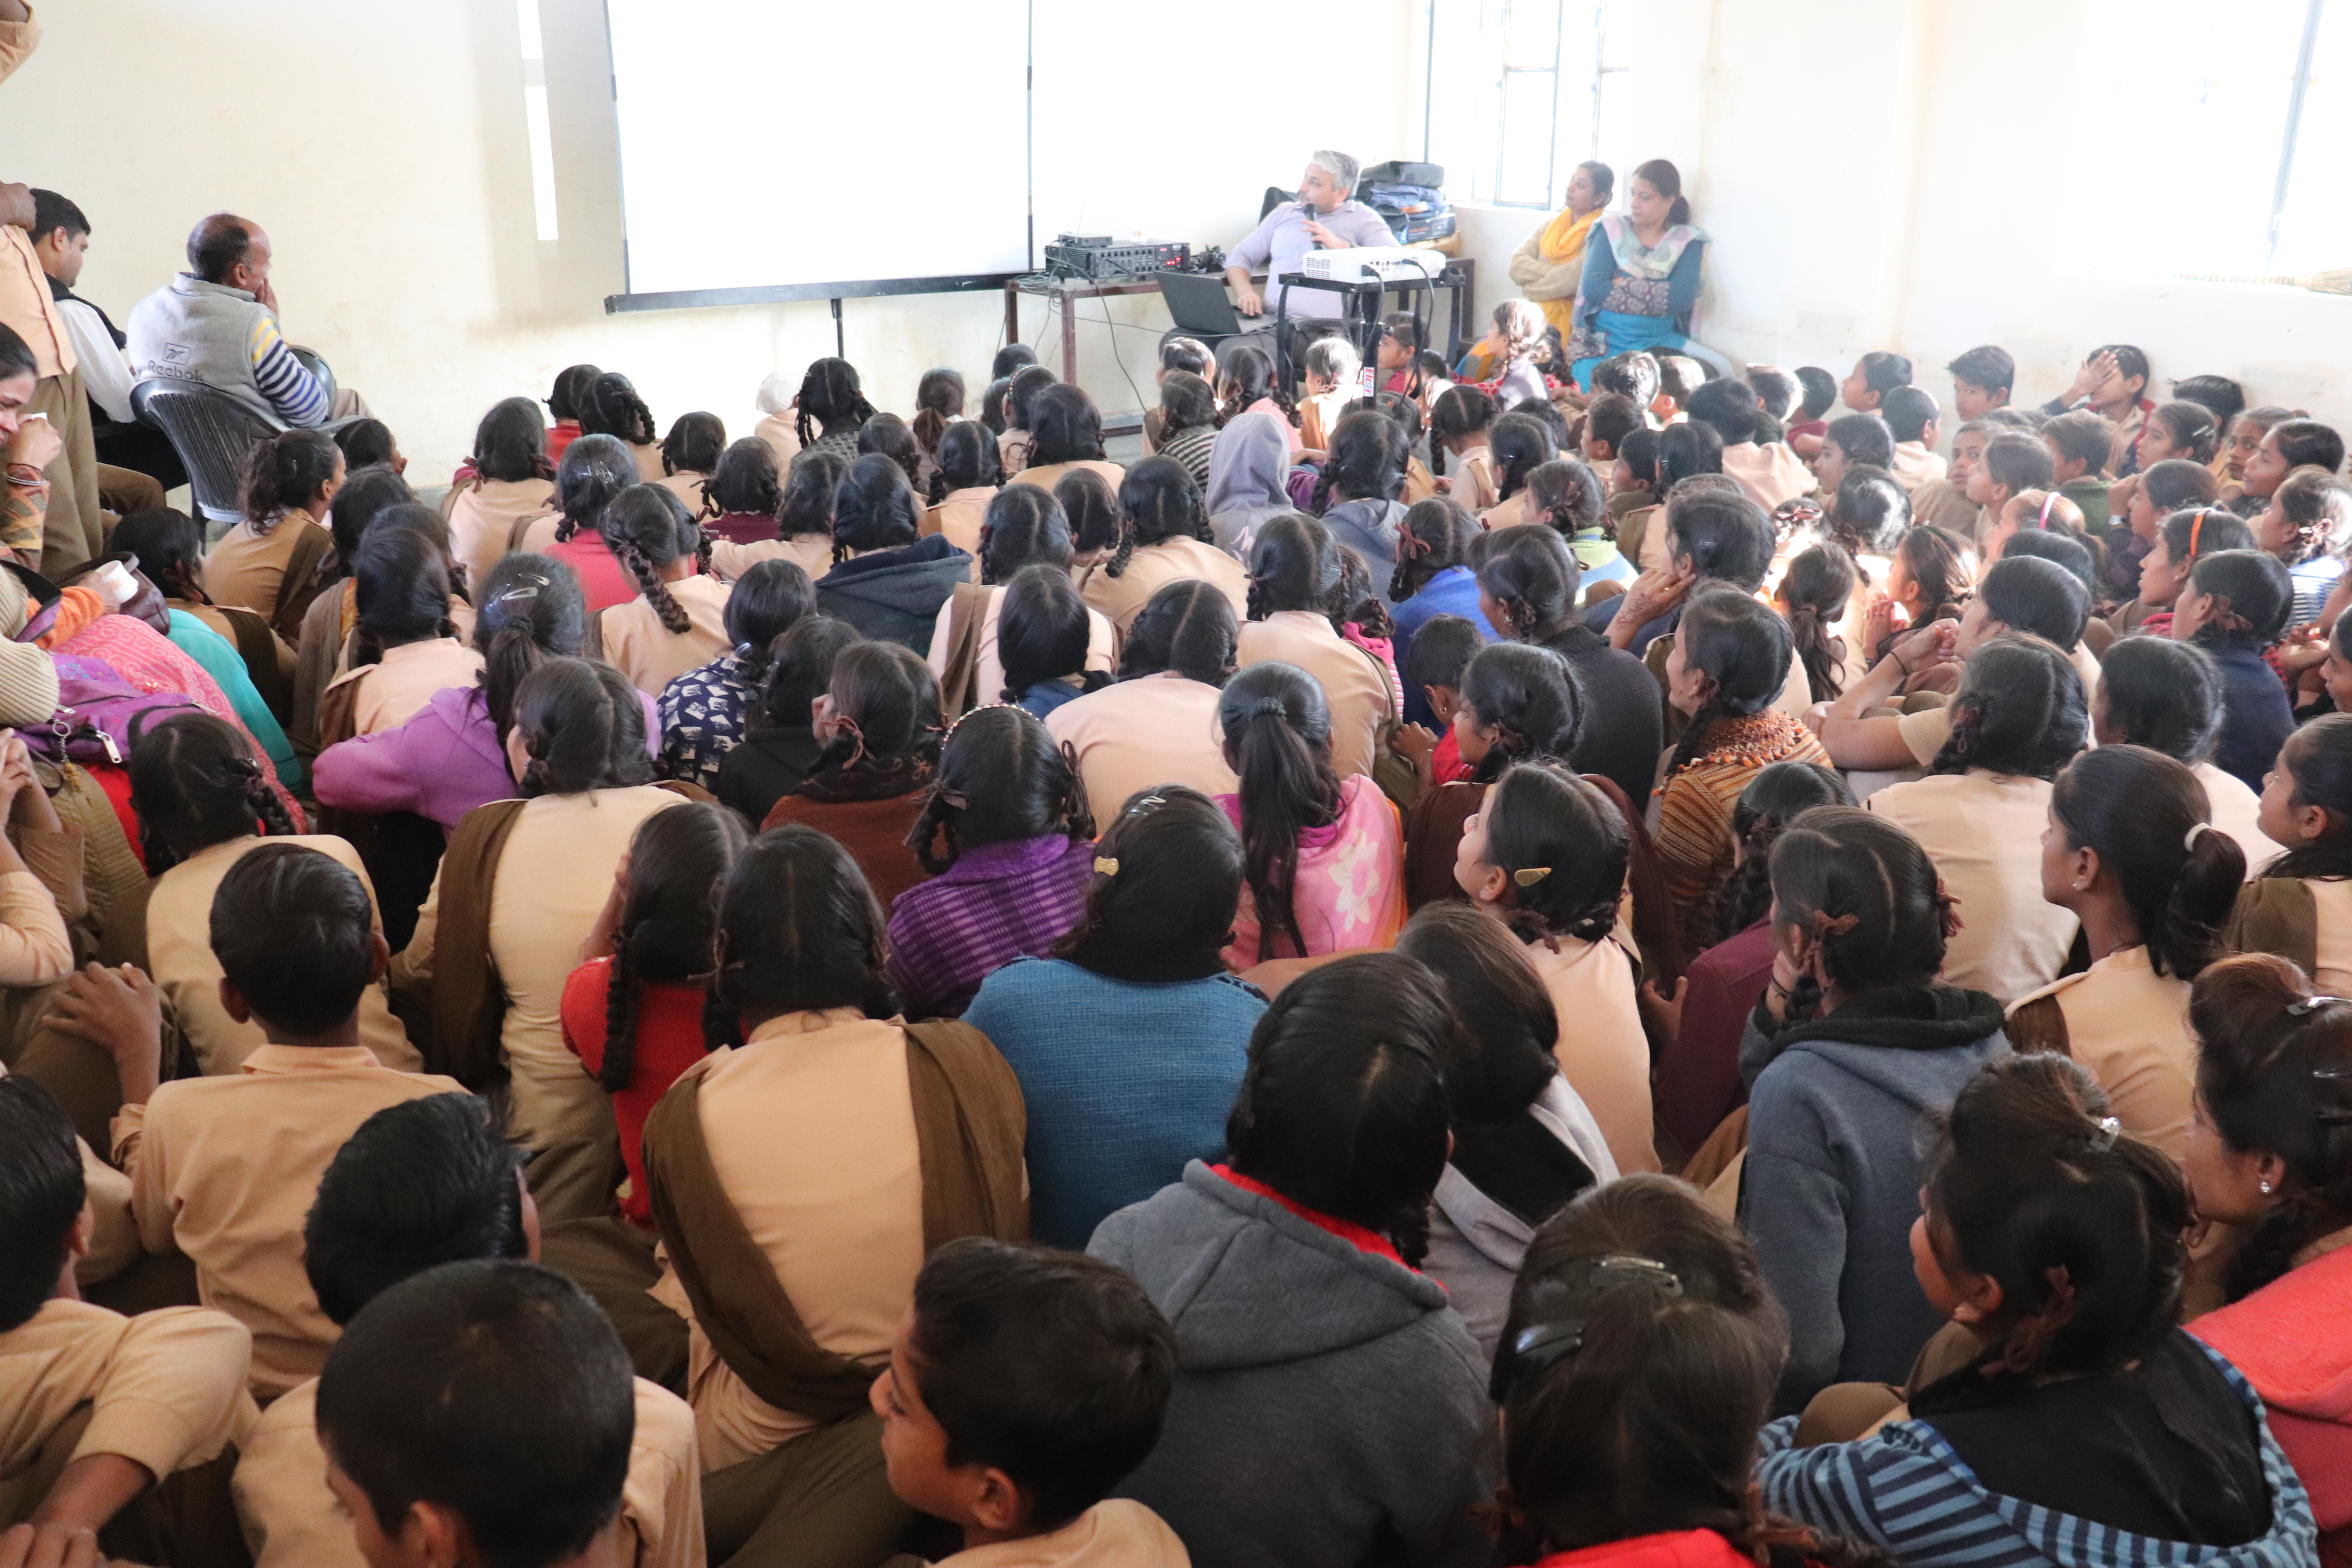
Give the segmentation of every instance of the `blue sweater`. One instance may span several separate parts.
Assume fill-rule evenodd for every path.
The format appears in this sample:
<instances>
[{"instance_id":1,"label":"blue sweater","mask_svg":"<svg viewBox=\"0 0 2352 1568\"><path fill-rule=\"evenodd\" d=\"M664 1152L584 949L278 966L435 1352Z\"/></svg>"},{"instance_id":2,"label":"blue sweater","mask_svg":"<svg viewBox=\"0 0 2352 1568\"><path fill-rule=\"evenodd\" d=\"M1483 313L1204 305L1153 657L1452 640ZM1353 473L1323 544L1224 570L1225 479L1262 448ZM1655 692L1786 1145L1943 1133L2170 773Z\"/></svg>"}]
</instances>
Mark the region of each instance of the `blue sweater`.
<instances>
[{"instance_id":1,"label":"blue sweater","mask_svg":"<svg viewBox=\"0 0 2352 1568\"><path fill-rule=\"evenodd\" d=\"M2243 647L2214 647L2200 639L2215 659L2223 684L2223 720L2213 759L2214 764L2260 793L2283 745L2295 725L2283 681L2257 650Z\"/></svg>"},{"instance_id":2,"label":"blue sweater","mask_svg":"<svg viewBox=\"0 0 2352 1568\"><path fill-rule=\"evenodd\" d=\"M1479 607L1480 590L1475 574L1466 566L1450 567L1430 578L1411 597L1398 602L1392 608L1393 637L1392 649L1396 667L1406 689L1405 716L1409 721L1436 728L1436 721L1423 683L1416 679L1407 658L1412 638L1430 620L1440 615L1454 615L1470 620L1486 641L1504 640L1504 634L1485 617Z\"/></svg>"},{"instance_id":3,"label":"blue sweater","mask_svg":"<svg viewBox=\"0 0 2352 1568\"><path fill-rule=\"evenodd\" d=\"M1033 1232L1042 1242L1081 1250L1104 1217L1181 1179L1188 1161L1222 1158L1225 1121L1243 1075L1250 1036L1267 1004L1257 989L1229 974L1161 984L1107 979L1066 960L1020 958L989 975L962 1018L987 1036L1018 1076L1025 1103Z\"/></svg>"},{"instance_id":4,"label":"blue sweater","mask_svg":"<svg viewBox=\"0 0 2352 1568\"><path fill-rule=\"evenodd\" d=\"M187 611L171 609L169 640L205 669L222 689L238 717L263 747L280 783L290 790L300 790L305 781L304 768L276 718L263 701L236 646Z\"/></svg>"}]
</instances>

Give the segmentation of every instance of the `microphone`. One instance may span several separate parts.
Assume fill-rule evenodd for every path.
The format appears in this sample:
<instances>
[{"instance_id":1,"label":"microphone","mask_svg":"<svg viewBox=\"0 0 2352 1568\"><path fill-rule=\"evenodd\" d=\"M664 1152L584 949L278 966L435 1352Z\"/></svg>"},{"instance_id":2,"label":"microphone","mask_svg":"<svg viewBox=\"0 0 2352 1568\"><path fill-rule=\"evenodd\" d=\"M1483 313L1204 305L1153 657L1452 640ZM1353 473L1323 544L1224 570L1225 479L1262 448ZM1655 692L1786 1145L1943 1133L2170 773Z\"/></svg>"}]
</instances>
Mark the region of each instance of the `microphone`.
<instances>
[{"instance_id":1,"label":"microphone","mask_svg":"<svg viewBox=\"0 0 2352 1568\"><path fill-rule=\"evenodd\" d=\"M1304 220L1309 222L1320 221L1312 201L1301 198L1296 205ZM1310 235L1310 248L1318 250L1324 247L1320 240L1315 238Z\"/></svg>"}]
</instances>

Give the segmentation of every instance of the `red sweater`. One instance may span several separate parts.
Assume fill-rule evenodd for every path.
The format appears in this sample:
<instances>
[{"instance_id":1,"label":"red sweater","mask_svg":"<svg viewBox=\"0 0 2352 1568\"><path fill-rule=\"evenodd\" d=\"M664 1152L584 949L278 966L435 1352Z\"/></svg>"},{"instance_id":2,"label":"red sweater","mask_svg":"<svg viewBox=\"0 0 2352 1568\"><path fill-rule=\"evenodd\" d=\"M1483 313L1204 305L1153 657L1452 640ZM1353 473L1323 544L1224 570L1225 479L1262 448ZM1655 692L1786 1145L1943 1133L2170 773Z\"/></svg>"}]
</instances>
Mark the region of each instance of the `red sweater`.
<instances>
[{"instance_id":1,"label":"red sweater","mask_svg":"<svg viewBox=\"0 0 2352 1568\"><path fill-rule=\"evenodd\" d=\"M1544 1557L1537 1568L1754 1568L1753 1560L1733 1547L1727 1540L1713 1531L1702 1530L1636 1537Z\"/></svg>"},{"instance_id":2,"label":"red sweater","mask_svg":"<svg viewBox=\"0 0 2352 1568\"><path fill-rule=\"evenodd\" d=\"M2263 1401L2271 1428L2308 1490L2319 1529L2321 1562L2332 1568L2352 1566L2352 1245L2326 1253L2228 1307L2202 1315L2187 1325L2189 1331L2225 1355L2246 1377Z\"/></svg>"},{"instance_id":3,"label":"red sweater","mask_svg":"<svg viewBox=\"0 0 2352 1568\"><path fill-rule=\"evenodd\" d=\"M681 1073L706 1054L702 1018L705 993L700 987L673 983L641 984L632 1074L628 1084L611 1097L628 1181L620 1201L621 1215L630 1223L649 1230L654 1227L643 1163L642 1139L648 1114ZM565 985L561 1012L564 1040L592 1076L600 1071L604 1056L611 958L589 961L572 973Z\"/></svg>"}]
</instances>

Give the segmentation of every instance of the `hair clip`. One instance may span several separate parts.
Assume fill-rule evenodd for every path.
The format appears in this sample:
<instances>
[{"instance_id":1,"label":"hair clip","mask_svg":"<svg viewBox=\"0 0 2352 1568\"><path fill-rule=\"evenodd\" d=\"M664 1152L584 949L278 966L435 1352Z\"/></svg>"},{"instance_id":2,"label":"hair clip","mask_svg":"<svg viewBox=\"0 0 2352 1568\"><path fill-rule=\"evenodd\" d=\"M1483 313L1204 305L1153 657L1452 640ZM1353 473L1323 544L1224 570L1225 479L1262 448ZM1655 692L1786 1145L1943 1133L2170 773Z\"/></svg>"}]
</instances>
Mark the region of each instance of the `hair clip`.
<instances>
[{"instance_id":1,"label":"hair clip","mask_svg":"<svg viewBox=\"0 0 2352 1568\"><path fill-rule=\"evenodd\" d=\"M2197 559L2202 523L2210 513L2210 509L2200 509L2192 521L2191 533L2189 544L2188 556L2191 563Z\"/></svg>"},{"instance_id":2,"label":"hair clip","mask_svg":"<svg viewBox=\"0 0 2352 1568\"><path fill-rule=\"evenodd\" d=\"M2041 506L2036 524L2037 530L2046 531L2049 528L2049 519L2056 502L2060 498L2060 491L2053 489L2045 494L2045 498Z\"/></svg>"},{"instance_id":3,"label":"hair clip","mask_svg":"<svg viewBox=\"0 0 2352 1568\"><path fill-rule=\"evenodd\" d=\"M2192 825L2184 838L2184 850L2193 851L2200 836L2210 829L2213 826L2209 822L2199 822Z\"/></svg>"},{"instance_id":4,"label":"hair clip","mask_svg":"<svg viewBox=\"0 0 2352 1568\"><path fill-rule=\"evenodd\" d=\"M1514 1378L1538 1374L1581 1348L1585 1324L1580 1319L1535 1325L1524 1330L1512 1341Z\"/></svg>"},{"instance_id":5,"label":"hair clip","mask_svg":"<svg viewBox=\"0 0 2352 1568\"><path fill-rule=\"evenodd\" d=\"M2105 1153L2113 1149L2122 1131L2120 1121L2112 1115L2096 1119L2097 1132L2089 1140L2089 1152L2095 1153Z\"/></svg>"},{"instance_id":6,"label":"hair clip","mask_svg":"<svg viewBox=\"0 0 2352 1568\"><path fill-rule=\"evenodd\" d=\"M1093 860L1092 868L1096 874L1114 878L1119 870L1120 862L1116 858L1097 857Z\"/></svg>"},{"instance_id":7,"label":"hair clip","mask_svg":"<svg viewBox=\"0 0 2352 1568\"><path fill-rule=\"evenodd\" d=\"M2299 1020L2305 1018L2322 1007L2342 1002L2343 998L2328 995L2312 995L2301 1001L2290 1004L2284 1009L2287 1016Z\"/></svg>"},{"instance_id":8,"label":"hair clip","mask_svg":"<svg viewBox=\"0 0 2352 1568\"><path fill-rule=\"evenodd\" d=\"M1549 875L1552 868L1549 867L1523 868L1513 874L1513 880L1518 887L1526 888L1533 887Z\"/></svg>"}]
</instances>

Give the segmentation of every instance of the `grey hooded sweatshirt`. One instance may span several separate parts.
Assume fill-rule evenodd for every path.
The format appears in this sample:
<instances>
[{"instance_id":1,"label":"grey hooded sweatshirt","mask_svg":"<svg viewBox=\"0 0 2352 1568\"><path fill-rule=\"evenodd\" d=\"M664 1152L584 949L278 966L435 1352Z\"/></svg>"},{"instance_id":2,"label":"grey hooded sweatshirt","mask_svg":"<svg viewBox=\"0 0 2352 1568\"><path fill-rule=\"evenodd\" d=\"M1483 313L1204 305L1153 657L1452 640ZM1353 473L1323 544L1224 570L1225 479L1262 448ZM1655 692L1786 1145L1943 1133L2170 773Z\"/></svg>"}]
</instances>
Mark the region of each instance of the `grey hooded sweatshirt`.
<instances>
[{"instance_id":1,"label":"grey hooded sweatshirt","mask_svg":"<svg viewBox=\"0 0 2352 1568\"><path fill-rule=\"evenodd\" d=\"M1759 1026L1772 1022L1759 1005L1742 1039L1739 1068L1750 1089L1748 1142L1738 1204L1739 1222L1755 1245L1767 1279L1790 1316L1791 1347L1776 1408L1795 1411L1832 1381L1902 1384L1920 1346L1942 1323L1916 1279L1909 1240L1923 1178L1919 1142L1925 1112L1948 1110L1961 1087L1985 1064L2009 1052L2000 1003L1987 994L1936 984L1898 986L1859 995L1826 1017L1792 1024L1769 1037Z\"/></svg>"},{"instance_id":2,"label":"grey hooded sweatshirt","mask_svg":"<svg viewBox=\"0 0 2352 1568\"><path fill-rule=\"evenodd\" d=\"M1163 1435L1153 1453L1119 1490L1156 1510L1181 1536L1197 1568L1350 1568L1368 1563L1484 1565L1493 1549L1470 1509L1491 1499L1499 1467L1495 1420L1476 1346L1437 1282L1321 1228L1275 1201L1235 1185L1196 1160L1179 1182L1102 1221L1087 1250L1133 1274L1174 1326L1179 1371Z\"/></svg>"}]
</instances>

